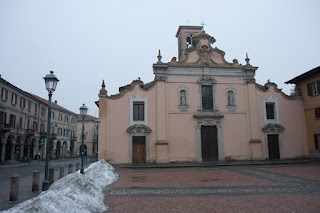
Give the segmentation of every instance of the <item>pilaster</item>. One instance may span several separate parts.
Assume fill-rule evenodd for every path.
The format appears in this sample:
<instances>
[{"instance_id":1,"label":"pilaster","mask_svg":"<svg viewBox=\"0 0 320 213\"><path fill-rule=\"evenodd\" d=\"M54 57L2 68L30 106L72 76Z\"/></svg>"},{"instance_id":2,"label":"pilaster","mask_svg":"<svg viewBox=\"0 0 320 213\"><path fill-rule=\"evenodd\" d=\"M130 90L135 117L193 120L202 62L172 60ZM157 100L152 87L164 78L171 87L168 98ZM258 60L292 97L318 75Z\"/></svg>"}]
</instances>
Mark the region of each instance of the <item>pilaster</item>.
<instances>
[{"instance_id":1,"label":"pilaster","mask_svg":"<svg viewBox=\"0 0 320 213\"><path fill-rule=\"evenodd\" d=\"M101 159L108 160L106 144L108 143L107 138L107 133L106 135L107 129L107 107L108 99L107 92L105 88L105 84L103 79L102 87L99 94L99 114L100 124L98 132L98 139L99 137L98 144L98 157L99 161Z\"/></svg>"}]
</instances>

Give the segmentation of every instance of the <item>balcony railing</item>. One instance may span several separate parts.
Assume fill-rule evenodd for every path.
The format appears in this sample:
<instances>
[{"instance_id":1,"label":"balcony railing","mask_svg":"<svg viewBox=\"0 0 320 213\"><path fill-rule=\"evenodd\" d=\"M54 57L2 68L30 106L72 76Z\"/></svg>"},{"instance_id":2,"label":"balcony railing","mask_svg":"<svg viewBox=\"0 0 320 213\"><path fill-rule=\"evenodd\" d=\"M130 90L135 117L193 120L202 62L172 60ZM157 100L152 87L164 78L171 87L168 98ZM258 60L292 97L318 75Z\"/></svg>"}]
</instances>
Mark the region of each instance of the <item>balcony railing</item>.
<instances>
[{"instance_id":1,"label":"balcony railing","mask_svg":"<svg viewBox=\"0 0 320 213\"><path fill-rule=\"evenodd\" d=\"M0 126L0 132L2 132L2 133L10 131L10 125L9 124L1 123Z\"/></svg>"},{"instance_id":2,"label":"balcony railing","mask_svg":"<svg viewBox=\"0 0 320 213\"><path fill-rule=\"evenodd\" d=\"M70 139L70 141L76 141L77 139L77 137L73 136L71 136Z\"/></svg>"},{"instance_id":3,"label":"balcony railing","mask_svg":"<svg viewBox=\"0 0 320 213\"><path fill-rule=\"evenodd\" d=\"M26 136L34 136L36 132L35 130L31 129L26 129Z\"/></svg>"}]
</instances>

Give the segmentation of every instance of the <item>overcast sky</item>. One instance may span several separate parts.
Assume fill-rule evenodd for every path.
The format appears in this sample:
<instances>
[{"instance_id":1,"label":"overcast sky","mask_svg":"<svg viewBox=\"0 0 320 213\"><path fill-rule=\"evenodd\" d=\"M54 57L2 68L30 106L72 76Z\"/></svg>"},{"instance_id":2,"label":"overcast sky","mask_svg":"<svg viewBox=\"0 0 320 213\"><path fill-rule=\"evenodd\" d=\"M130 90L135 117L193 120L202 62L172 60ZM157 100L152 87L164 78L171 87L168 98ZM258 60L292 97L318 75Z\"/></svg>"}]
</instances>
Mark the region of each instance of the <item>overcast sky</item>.
<instances>
[{"instance_id":1,"label":"overcast sky","mask_svg":"<svg viewBox=\"0 0 320 213\"><path fill-rule=\"evenodd\" d=\"M60 105L78 114L79 108L84 102L88 107L90 115L98 116L98 109L94 103L97 99L103 78L109 95L117 93L119 87L130 83L139 77L146 83L154 79L152 64L157 61L158 48L162 50L162 62L167 62L177 55L177 40L175 36L179 25L192 25L199 26L203 19L205 31L216 39L214 46L224 51L226 60L230 62L235 58L241 63L245 63L245 53L248 52L251 64L259 67L256 73L257 83L264 84L269 79L289 94L292 85L285 85L284 82L320 65L320 12L320 0L269 0L265 1L247 0L230 0L218 1L212 0L182 1L164 0L158 1L88 0L0 0L0 73L3 78L18 87L47 99L48 97L43 78L52 69L60 81L53 95L53 100L57 100Z\"/></svg>"}]
</instances>

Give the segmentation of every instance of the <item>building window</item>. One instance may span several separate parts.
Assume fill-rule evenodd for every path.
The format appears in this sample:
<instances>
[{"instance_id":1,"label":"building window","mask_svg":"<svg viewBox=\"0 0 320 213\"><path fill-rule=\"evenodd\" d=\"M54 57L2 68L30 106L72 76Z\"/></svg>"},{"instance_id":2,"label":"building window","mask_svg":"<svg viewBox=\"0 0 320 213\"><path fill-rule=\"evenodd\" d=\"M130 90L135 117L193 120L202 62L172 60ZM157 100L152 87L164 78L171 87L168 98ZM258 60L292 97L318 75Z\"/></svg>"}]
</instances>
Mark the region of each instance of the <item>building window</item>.
<instances>
[{"instance_id":1,"label":"building window","mask_svg":"<svg viewBox=\"0 0 320 213\"><path fill-rule=\"evenodd\" d=\"M315 109L315 117L318 119L320 119L320 107L316 108Z\"/></svg>"},{"instance_id":2,"label":"building window","mask_svg":"<svg viewBox=\"0 0 320 213\"><path fill-rule=\"evenodd\" d=\"M6 120L7 114L6 112L0 112L1 113L2 123L6 124Z\"/></svg>"},{"instance_id":3,"label":"building window","mask_svg":"<svg viewBox=\"0 0 320 213\"><path fill-rule=\"evenodd\" d=\"M69 133L68 135L69 131L68 129L64 129L64 136L67 137L69 136Z\"/></svg>"},{"instance_id":4,"label":"building window","mask_svg":"<svg viewBox=\"0 0 320 213\"><path fill-rule=\"evenodd\" d=\"M11 103L12 105L16 105L17 103L17 94L13 93L12 92Z\"/></svg>"},{"instance_id":5,"label":"building window","mask_svg":"<svg viewBox=\"0 0 320 213\"><path fill-rule=\"evenodd\" d=\"M58 127L58 130L57 135L62 136L62 128Z\"/></svg>"},{"instance_id":6,"label":"building window","mask_svg":"<svg viewBox=\"0 0 320 213\"><path fill-rule=\"evenodd\" d=\"M45 115L45 108L43 107L41 107L41 117L44 117Z\"/></svg>"},{"instance_id":7,"label":"building window","mask_svg":"<svg viewBox=\"0 0 320 213\"><path fill-rule=\"evenodd\" d=\"M10 118L9 122L10 126L14 127L15 125L16 120L16 116L12 114L10 114Z\"/></svg>"},{"instance_id":8,"label":"building window","mask_svg":"<svg viewBox=\"0 0 320 213\"><path fill-rule=\"evenodd\" d=\"M41 123L40 128L40 132L43 132L41 133L45 132L44 128L44 125L45 124Z\"/></svg>"},{"instance_id":9,"label":"building window","mask_svg":"<svg viewBox=\"0 0 320 213\"><path fill-rule=\"evenodd\" d=\"M51 119L54 119L54 112L51 112Z\"/></svg>"},{"instance_id":10,"label":"building window","mask_svg":"<svg viewBox=\"0 0 320 213\"><path fill-rule=\"evenodd\" d=\"M144 102L133 102L133 121L144 121Z\"/></svg>"},{"instance_id":11,"label":"building window","mask_svg":"<svg viewBox=\"0 0 320 213\"><path fill-rule=\"evenodd\" d=\"M308 96L315 96L319 95L319 91L320 81L317 81L307 84Z\"/></svg>"},{"instance_id":12,"label":"building window","mask_svg":"<svg viewBox=\"0 0 320 213\"><path fill-rule=\"evenodd\" d=\"M320 146L320 134L314 134L315 149L319 150Z\"/></svg>"},{"instance_id":13,"label":"building window","mask_svg":"<svg viewBox=\"0 0 320 213\"><path fill-rule=\"evenodd\" d=\"M2 88L1 93L1 99L2 101L6 101L7 99L8 94L8 90L4 88Z\"/></svg>"},{"instance_id":14,"label":"building window","mask_svg":"<svg viewBox=\"0 0 320 213\"><path fill-rule=\"evenodd\" d=\"M62 121L63 119L62 113L59 113L58 116L58 121Z\"/></svg>"},{"instance_id":15,"label":"building window","mask_svg":"<svg viewBox=\"0 0 320 213\"><path fill-rule=\"evenodd\" d=\"M74 135L74 130L71 130L70 133L70 137L74 137L75 133Z\"/></svg>"},{"instance_id":16,"label":"building window","mask_svg":"<svg viewBox=\"0 0 320 213\"><path fill-rule=\"evenodd\" d=\"M28 111L31 111L31 106L32 104L30 100L28 102Z\"/></svg>"},{"instance_id":17,"label":"building window","mask_svg":"<svg viewBox=\"0 0 320 213\"><path fill-rule=\"evenodd\" d=\"M64 118L64 122L68 122L68 115L65 115Z\"/></svg>"},{"instance_id":18,"label":"building window","mask_svg":"<svg viewBox=\"0 0 320 213\"><path fill-rule=\"evenodd\" d=\"M21 116L20 118L19 127L22 128L23 122L23 118Z\"/></svg>"},{"instance_id":19,"label":"building window","mask_svg":"<svg viewBox=\"0 0 320 213\"><path fill-rule=\"evenodd\" d=\"M24 97L21 97L20 100L20 108L23 109L25 108L25 101L26 101Z\"/></svg>"},{"instance_id":20,"label":"building window","mask_svg":"<svg viewBox=\"0 0 320 213\"><path fill-rule=\"evenodd\" d=\"M30 119L27 119L27 124L26 129L29 129L30 125Z\"/></svg>"},{"instance_id":21,"label":"building window","mask_svg":"<svg viewBox=\"0 0 320 213\"><path fill-rule=\"evenodd\" d=\"M75 118L73 116L71 119L71 123L74 124L75 124Z\"/></svg>"},{"instance_id":22,"label":"building window","mask_svg":"<svg viewBox=\"0 0 320 213\"><path fill-rule=\"evenodd\" d=\"M201 87L202 103L202 109L205 110L213 110L213 94L212 85L202 85Z\"/></svg>"},{"instance_id":23,"label":"building window","mask_svg":"<svg viewBox=\"0 0 320 213\"><path fill-rule=\"evenodd\" d=\"M54 126L52 126L51 125L50 130L51 135L54 134Z\"/></svg>"},{"instance_id":24,"label":"building window","mask_svg":"<svg viewBox=\"0 0 320 213\"><path fill-rule=\"evenodd\" d=\"M35 104L35 115L37 115L38 107L39 106Z\"/></svg>"},{"instance_id":25,"label":"building window","mask_svg":"<svg viewBox=\"0 0 320 213\"><path fill-rule=\"evenodd\" d=\"M37 122L33 122L33 130L37 131Z\"/></svg>"},{"instance_id":26,"label":"building window","mask_svg":"<svg viewBox=\"0 0 320 213\"><path fill-rule=\"evenodd\" d=\"M266 113L267 119L275 119L275 105L276 104L267 102L266 105Z\"/></svg>"}]
</instances>

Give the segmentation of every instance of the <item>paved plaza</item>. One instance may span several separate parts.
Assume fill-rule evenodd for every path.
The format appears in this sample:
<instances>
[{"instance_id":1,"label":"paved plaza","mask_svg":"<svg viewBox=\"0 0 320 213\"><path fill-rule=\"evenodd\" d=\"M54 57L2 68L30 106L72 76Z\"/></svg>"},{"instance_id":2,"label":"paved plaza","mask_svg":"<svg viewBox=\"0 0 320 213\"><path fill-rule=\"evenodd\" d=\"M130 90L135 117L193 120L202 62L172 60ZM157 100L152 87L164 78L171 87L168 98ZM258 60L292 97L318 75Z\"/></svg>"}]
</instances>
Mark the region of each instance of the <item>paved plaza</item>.
<instances>
[{"instance_id":1,"label":"paved plaza","mask_svg":"<svg viewBox=\"0 0 320 213\"><path fill-rule=\"evenodd\" d=\"M308 163L303 164L261 165L251 165L207 167L155 168L128 168L116 167L116 170L119 175L119 180L110 186L105 191L105 201L109 208L106 212L110 213L139 212L185 212L201 213L216 212L304 212L320 212L320 164Z\"/></svg>"}]
</instances>

